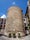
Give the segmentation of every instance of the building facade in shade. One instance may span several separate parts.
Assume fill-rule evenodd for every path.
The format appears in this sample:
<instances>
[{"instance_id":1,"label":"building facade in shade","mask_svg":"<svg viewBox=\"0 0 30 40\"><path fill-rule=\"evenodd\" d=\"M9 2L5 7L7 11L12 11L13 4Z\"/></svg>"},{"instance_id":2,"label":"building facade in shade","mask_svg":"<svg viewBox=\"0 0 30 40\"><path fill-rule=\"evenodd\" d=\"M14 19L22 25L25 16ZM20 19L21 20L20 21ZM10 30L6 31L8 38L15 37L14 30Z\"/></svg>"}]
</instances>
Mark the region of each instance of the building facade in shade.
<instances>
[{"instance_id":1,"label":"building facade in shade","mask_svg":"<svg viewBox=\"0 0 30 40\"><path fill-rule=\"evenodd\" d=\"M28 28L30 32L30 0L28 0L27 3L27 8L25 16L28 18Z\"/></svg>"},{"instance_id":2,"label":"building facade in shade","mask_svg":"<svg viewBox=\"0 0 30 40\"><path fill-rule=\"evenodd\" d=\"M29 30L28 26L29 22L28 21L28 17L23 14L23 18L24 26L25 30L24 28L25 32L25 34L29 34ZM27 14L27 13L26 12L26 14Z\"/></svg>"},{"instance_id":3,"label":"building facade in shade","mask_svg":"<svg viewBox=\"0 0 30 40\"><path fill-rule=\"evenodd\" d=\"M3 34L4 32L6 21L6 19L4 18L0 18L0 33Z\"/></svg>"},{"instance_id":4,"label":"building facade in shade","mask_svg":"<svg viewBox=\"0 0 30 40\"><path fill-rule=\"evenodd\" d=\"M22 10L19 8L15 6L13 6L9 8L8 11L6 22L5 33L5 35L9 35L9 33L16 33L20 32L20 35L23 36L24 34L24 30L23 21L22 14Z\"/></svg>"},{"instance_id":5,"label":"building facade in shade","mask_svg":"<svg viewBox=\"0 0 30 40\"><path fill-rule=\"evenodd\" d=\"M26 17L24 13L23 16L24 27L28 27L28 18L27 15Z\"/></svg>"}]
</instances>

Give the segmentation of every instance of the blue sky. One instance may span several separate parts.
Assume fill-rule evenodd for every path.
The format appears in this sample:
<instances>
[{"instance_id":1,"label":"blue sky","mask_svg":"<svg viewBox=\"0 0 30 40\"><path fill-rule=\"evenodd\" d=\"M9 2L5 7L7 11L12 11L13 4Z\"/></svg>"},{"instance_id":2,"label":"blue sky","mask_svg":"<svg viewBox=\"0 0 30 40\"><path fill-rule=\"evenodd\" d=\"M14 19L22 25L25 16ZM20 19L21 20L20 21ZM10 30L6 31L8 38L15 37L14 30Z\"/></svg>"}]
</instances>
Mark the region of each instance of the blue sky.
<instances>
[{"instance_id":1,"label":"blue sky","mask_svg":"<svg viewBox=\"0 0 30 40\"><path fill-rule=\"evenodd\" d=\"M25 14L27 5L27 1L29 0L0 0L0 15L1 17L4 13L6 16L8 8L13 5L20 7L23 11L23 14Z\"/></svg>"}]
</instances>

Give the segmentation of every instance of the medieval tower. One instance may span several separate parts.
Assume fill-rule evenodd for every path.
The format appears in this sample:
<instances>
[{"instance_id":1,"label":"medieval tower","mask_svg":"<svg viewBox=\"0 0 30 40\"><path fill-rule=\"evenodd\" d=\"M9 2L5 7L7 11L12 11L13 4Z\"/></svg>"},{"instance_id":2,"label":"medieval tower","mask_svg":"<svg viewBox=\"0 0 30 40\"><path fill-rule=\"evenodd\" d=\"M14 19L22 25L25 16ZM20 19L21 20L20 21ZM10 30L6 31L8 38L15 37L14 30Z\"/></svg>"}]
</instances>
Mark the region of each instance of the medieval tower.
<instances>
[{"instance_id":1,"label":"medieval tower","mask_svg":"<svg viewBox=\"0 0 30 40\"><path fill-rule=\"evenodd\" d=\"M20 32L20 35L23 36L24 34L24 29L22 16L22 11L19 7L13 6L9 8L8 11L6 22L5 32L5 36L7 33L9 36L9 33L13 33L11 34L15 33Z\"/></svg>"}]
</instances>

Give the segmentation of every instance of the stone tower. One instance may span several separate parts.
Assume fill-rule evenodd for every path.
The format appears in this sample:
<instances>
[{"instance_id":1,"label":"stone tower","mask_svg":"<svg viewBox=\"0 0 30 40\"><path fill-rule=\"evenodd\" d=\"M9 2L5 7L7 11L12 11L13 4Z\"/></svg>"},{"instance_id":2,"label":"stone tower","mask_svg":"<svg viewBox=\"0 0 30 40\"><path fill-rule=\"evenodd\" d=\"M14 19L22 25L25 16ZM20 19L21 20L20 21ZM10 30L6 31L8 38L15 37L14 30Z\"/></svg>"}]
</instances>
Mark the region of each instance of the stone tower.
<instances>
[{"instance_id":1,"label":"stone tower","mask_svg":"<svg viewBox=\"0 0 30 40\"><path fill-rule=\"evenodd\" d=\"M22 10L19 8L15 6L13 6L9 8L8 11L7 17L5 30L5 35L7 32L7 34L11 33L15 33L20 32L21 35L24 35L24 30L23 23L22 14Z\"/></svg>"}]
</instances>

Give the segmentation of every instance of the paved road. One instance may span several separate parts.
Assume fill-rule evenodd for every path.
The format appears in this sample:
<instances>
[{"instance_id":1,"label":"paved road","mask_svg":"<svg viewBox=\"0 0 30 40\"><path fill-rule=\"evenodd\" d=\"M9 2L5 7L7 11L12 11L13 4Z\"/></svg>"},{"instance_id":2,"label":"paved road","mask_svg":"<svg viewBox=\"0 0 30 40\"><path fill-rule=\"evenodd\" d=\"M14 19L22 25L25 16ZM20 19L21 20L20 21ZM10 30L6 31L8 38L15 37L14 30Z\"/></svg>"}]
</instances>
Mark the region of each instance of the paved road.
<instances>
[{"instance_id":1,"label":"paved road","mask_svg":"<svg viewBox=\"0 0 30 40\"><path fill-rule=\"evenodd\" d=\"M30 35L27 36L22 38L10 38L3 36L0 37L0 40L30 40Z\"/></svg>"}]
</instances>

